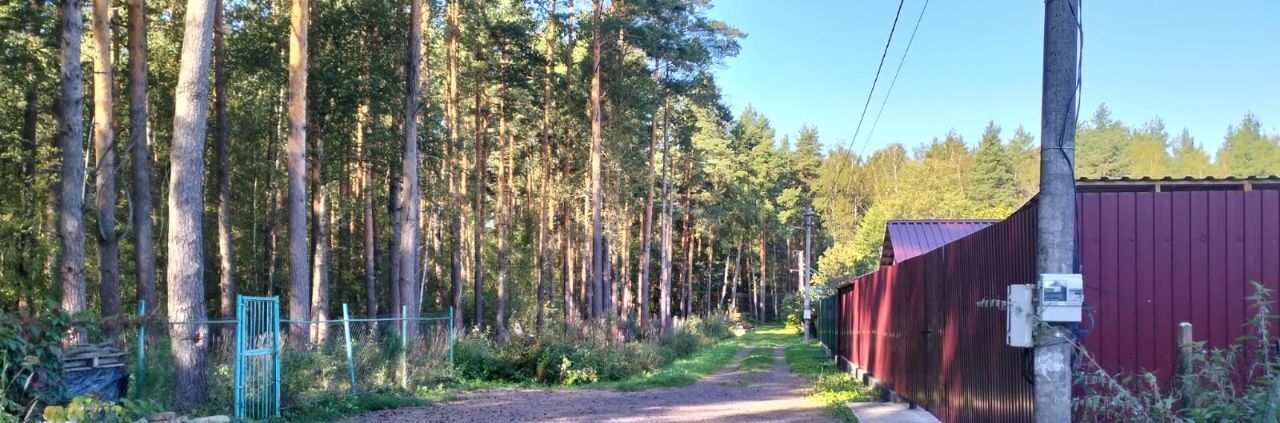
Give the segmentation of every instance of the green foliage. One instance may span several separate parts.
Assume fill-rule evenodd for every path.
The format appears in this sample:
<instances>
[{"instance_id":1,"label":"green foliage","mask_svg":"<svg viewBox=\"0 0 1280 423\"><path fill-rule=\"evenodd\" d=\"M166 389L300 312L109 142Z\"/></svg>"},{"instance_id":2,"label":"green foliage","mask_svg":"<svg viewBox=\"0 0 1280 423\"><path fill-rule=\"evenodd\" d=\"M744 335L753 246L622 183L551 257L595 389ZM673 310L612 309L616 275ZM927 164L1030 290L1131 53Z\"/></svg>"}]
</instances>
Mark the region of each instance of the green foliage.
<instances>
[{"instance_id":1,"label":"green foliage","mask_svg":"<svg viewBox=\"0 0 1280 423\"><path fill-rule=\"evenodd\" d=\"M0 389L4 390L0 401L0 416L18 416L25 415L38 405L56 402L62 398L63 388L61 380L62 368L62 339L65 332L72 324L72 318L58 310L55 304L48 304L48 313L37 316L17 316L0 309Z\"/></svg>"},{"instance_id":2,"label":"green foliage","mask_svg":"<svg viewBox=\"0 0 1280 423\"><path fill-rule=\"evenodd\" d=\"M852 375L839 369L832 358L828 357L816 340L806 345L799 338L796 332L786 329L788 336L785 351L785 360L792 372L810 379L813 383L812 398L826 405L826 413L844 422L857 422L856 418L846 405L850 402L861 401L869 401L874 399L874 390L854 379Z\"/></svg>"},{"instance_id":3,"label":"green foliage","mask_svg":"<svg viewBox=\"0 0 1280 423\"><path fill-rule=\"evenodd\" d=\"M1268 136L1262 132L1262 125L1256 115L1249 113L1244 116L1239 124L1230 127L1226 136L1225 141L1218 153L1218 165L1220 173L1238 176L1260 176L1280 174L1280 137L1274 136Z\"/></svg>"},{"instance_id":4,"label":"green foliage","mask_svg":"<svg viewBox=\"0 0 1280 423\"><path fill-rule=\"evenodd\" d=\"M463 380L486 381L525 384L560 385L567 386L588 383L619 381L655 370L693 354L703 347L730 336L728 324L713 318L708 320L694 319L666 338L658 341L572 340L557 332L548 332L541 335L513 334L507 341L498 341L481 334L473 334L459 339L455 346L456 376Z\"/></svg>"},{"instance_id":5,"label":"green foliage","mask_svg":"<svg viewBox=\"0 0 1280 423\"><path fill-rule=\"evenodd\" d=\"M1085 351L1084 367L1077 370L1076 384L1082 387L1084 394L1074 400L1075 410L1087 421L1202 422L1248 421L1252 422L1275 421L1280 418L1280 356L1273 351L1274 341L1271 326L1277 317L1273 312L1272 291L1260 284L1254 282L1254 292L1246 298L1254 312L1245 325L1251 333L1224 348L1206 348L1203 342L1197 342L1191 349L1190 372L1164 379L1152 373L1124 374L1114 376L1097 366Z\"/></svg>"},{"instance_id":6,"label":"green foliage","mask_svg":"<svg viewBox=\"0 0 1280 423\"><path fill-rule=\"evenodd\" d=\"M1000 127L993 122L990 122L983 135L976 152L976 161L972 171L969 175L971 188L970 199L985 209L996 209L1003 210L1007 213L1012 210L1016 186L1015 181L1015 167L1006 147L1000 139Z\"/></svg>"},{"instance_id":7,"label":"green foliage","mask_svg":"<svg viewBox=\"0 0 1280 423\"><path fill-rule=\"evenodd\" d=\"M775 361L774 353L772 347L757 347L752 349L750 353L740 361L737 369L739 372L754 373L770 370L774 365Z\"/></svg>"},{"instance_id":8,"label":"green foliage","mask_svg":"<svg viewBox=\"0 0 1280 423\"><path fill-rule=\"evenodd\" d=\"M330 393L320 397L306 407L293 408L284 413L287 420L295 422L324 422L337 420L343 417L370 411L393 409L414 406L426 406L430 401L397 391L389 390L376 390L357 394L343 393Z\"/></svg>"},{"instance_id":9,"label":"green foliage","mask_svg":"<svg viewBox=\"0 0 1280 423\"><path fill-rule=\"evenodd\" d=\"M154 401L125 399L117 403L102 401L88 395L72 398L66 406L46 406L42 413L42 417L51 423L84 422L127 423L162 410L160 404Z\"/></svg>"}]
</instances>

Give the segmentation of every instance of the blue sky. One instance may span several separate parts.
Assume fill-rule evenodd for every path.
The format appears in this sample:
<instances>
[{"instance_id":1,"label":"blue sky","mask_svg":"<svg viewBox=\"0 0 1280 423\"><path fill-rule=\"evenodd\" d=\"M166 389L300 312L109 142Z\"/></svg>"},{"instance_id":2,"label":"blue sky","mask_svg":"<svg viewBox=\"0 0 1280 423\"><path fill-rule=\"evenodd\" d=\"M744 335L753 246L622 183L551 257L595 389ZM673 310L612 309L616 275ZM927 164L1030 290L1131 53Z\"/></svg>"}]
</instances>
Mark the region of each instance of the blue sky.
<instances>
[{"instance_id":1,"label":"blue sky","mask_svg":"<svg viewBox=\"0 0 1280 423\"><path fill-rule=\"evenodd\" d=\"M1264 0L1217 1L1173 0L1086 0L1083 6L1084 52L1082 120L1089 118L1100 103L1106 102L1115 118L1133 126L1159 116L1173 135L1185 128L1212 153L1221 143L1228 126L1237 123L1248 110L1258 115L1267 131L1275 133L1280 124L1280 1ZM1043 0L932 0L873 137L865 139L924 0L907 0L877 91L855 150L871 151L893 141L916 147L954 128L973 146L989 119L1003 126L1006 137L1020 124L1039 138L1040 78L1043 29ZM738 113L749 104L766 115L780 135L796 133L803 123L817 127L826 146L850 144L898 3L890 0L715 0L710 15L747 32L740 55L727 60L716 72L727 103Z\"/></svg>"}]
</instances>

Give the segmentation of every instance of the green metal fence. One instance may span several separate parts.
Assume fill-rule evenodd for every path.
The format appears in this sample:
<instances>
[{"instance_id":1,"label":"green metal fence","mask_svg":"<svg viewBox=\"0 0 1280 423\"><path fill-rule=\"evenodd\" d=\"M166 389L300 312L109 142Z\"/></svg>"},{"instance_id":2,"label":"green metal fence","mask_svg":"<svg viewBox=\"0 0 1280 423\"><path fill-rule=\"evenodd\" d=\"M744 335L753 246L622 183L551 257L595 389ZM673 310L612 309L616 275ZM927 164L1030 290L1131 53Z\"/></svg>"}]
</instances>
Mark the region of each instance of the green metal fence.
<instances>
[{"instance_id":1,"label":"green metal fence","mask_svg":"<svg viewBox=\"0 0 1280 423\"><path fill-rule=\"evenodd\" d=\"M394 317L352 317L348 306L344 303L339 318L305 321L279 319L278 308L274 309L275 319L252 318L237 311L237 319L180 322L139 320L136 330L129 333L130 342L136 350L130 396L168 403L171 398L172 366L168 328L175 325L202 325L208 335L205 380L209 396L203 412L235 415L244 418L267 418L280 415L276 410L306 407L324 398L368 391L391 390L413 390L436 385L453 374L454 325L451 312L409 319ZM299 349L286 341L300 329L311 342L309 348ZM139 316L146 316L147 304L139 303ZM240 297L255 302L268 297ZM273 341L275 350L264 355L262 349L269 349ZM256 354L242 355L245 350Z\"/></svg>"},{"instance_id":2,"label":"green metal fence","mask_svg":"<svg viewBox=\"0 0 1280 423\"><path fill-rule=\"evenodd\" d=\"M834 294L830 296L824 297L817 301L817 312L816 327L817 339L826 347L828 354L835 354L836 350L837 334L837 317L838 311L837 298Z\"/></svg>"}]
</instances>

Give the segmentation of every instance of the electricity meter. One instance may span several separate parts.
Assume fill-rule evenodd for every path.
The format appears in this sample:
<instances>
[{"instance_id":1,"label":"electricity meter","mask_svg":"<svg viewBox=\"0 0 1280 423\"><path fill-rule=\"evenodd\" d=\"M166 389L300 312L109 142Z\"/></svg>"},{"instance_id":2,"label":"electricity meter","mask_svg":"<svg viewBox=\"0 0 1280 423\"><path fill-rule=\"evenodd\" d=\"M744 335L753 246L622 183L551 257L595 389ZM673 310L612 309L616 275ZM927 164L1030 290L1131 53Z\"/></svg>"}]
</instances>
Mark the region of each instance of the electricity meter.
<instances>
[{"instance_id":1,"label":"electricity meter","mask_svg":"<svg viewBox=\"0 0 1280 423\"><path fill-rule=\"evenodd\" d=\"M1041 274L1039 282L1038 310L1041 320L1047 322L1054 322L1077 323L1081 321L1084 298L1084 286L1081 274Z\"/></svg>"}]
</instances>

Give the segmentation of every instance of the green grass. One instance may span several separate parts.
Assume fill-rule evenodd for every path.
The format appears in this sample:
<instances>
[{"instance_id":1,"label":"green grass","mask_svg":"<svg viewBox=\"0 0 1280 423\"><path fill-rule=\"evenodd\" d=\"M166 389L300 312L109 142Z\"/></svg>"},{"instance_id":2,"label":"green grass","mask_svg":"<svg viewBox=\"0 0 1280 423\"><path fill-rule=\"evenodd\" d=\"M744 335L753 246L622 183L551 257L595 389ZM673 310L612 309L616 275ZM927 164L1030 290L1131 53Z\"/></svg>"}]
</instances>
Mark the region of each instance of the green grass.
<instances>
[{"instance_id":1,"label":"green grass","mask_svg":"<svg viewBox=\"0 0 1280 423\"><path fill-rule=\"evenodd\" d=\"M337 394L327 395L314 403L283 412L287 421L294 422L316 422L333 421L343 417L366 412L415 406L422 406L431 403L427 399L396 392L368 392L357 394Z\"/></svg>"},{"instance_id":2,"label":"green grass","mask_svg":"<svg viewBox=\"0 0 1280 423\"><path fill-rule=\"evenodd\" d=\"M806 345L793 331L785 349L785 360L792 372L805 377L813 382L813 390L811 394L815 400L826 404L826 414L845 422L857 422L856 418L847 406L849 402L874 400L874 393L872 388L855 380L853 376L837 368L833 360L827 356L821 345L814 341Z\"/></svg>"},{"instance_id":3,"label":"green grass","mask_svg":"<svg viewBox=\"0 0 1280 423\"><path fill-rule=\"evenodd\" d=\"M668 366L614 383L601 383L588 386L595 388L614 388L624 391L637 391L661 387L667 387L686 386L728 365L743 346L750 335L728 339L701 349L685 358L677 360Z\"/></svg>"},{"instance_id":4,"label":"green grass","mask_svg":"<svg viewBox=\"0 0 1280 423\"><path fill-rule=\"evenodd\" d=\"M739 372L752 373L767 371L774 367L775 361L774 355L772 347L757 347L752 349L750 353L740 362L737 368Z\"/></svg>"}]
</instances>

